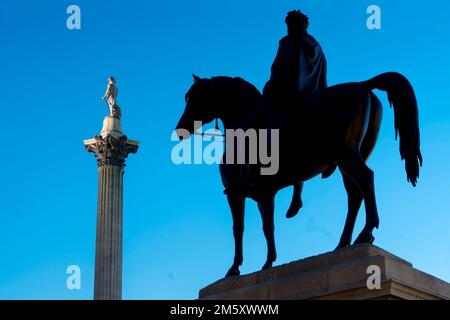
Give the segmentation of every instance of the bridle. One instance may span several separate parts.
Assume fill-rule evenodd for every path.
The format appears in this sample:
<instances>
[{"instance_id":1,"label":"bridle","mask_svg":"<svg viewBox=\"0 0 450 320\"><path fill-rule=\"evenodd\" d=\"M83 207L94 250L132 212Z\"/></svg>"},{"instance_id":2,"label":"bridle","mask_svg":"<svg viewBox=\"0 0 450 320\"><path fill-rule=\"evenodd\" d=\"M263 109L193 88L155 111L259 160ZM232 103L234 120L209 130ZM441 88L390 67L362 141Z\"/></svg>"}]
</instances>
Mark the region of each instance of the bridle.
<instances>
[{"instance_id":1,"label":"bridle","mask_svg":"<svg viewBox=\"0 0 450 320\"><path fill-rule=\"evenodd\" d=\"M225 136L223 133L205 133L203 132L201 133L194 131L193 135L203 136L201 137L206 136L222 137L226 137ZM220 132L220 129L218 123L218 119L216 116L215 121L215 130Z\"/></svg>"}]
</instances>

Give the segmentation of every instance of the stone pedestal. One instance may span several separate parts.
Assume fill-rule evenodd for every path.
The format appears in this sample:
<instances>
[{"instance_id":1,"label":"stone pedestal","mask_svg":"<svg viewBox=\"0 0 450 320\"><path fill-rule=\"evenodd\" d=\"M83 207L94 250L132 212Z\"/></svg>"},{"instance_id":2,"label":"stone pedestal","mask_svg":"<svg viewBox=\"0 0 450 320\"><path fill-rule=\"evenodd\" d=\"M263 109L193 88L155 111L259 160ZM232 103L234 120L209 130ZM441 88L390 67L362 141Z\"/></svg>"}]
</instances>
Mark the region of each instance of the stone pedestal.
<instances>
[{"instance_id":1,"label":"stone pedestal","mask_svg":"<svg viewBox=\"0 0 450 320\"><path fill-rule=\"evenodd\" d=\"M243 300L276 299L310 299L314 300L349 299L353 300L382 299L426 300L443 299L450 299L450 284L423 272L413 268L412 264L384 250L372 245L355 245L350 247L293 262L266 270L247 275L221 280L200 290L199 298L208 300L223 299ZM367 285L368 278L375 275L369 266L379 267L380 288L370 290ZM368 283L375 284L370 279Z\"/></svg>"},{"instance_id":2,"label":"stone pedestal","mask_svg":"<svg viewBox=\"0 0 450 320\"><path fill-rule=\"evenodd\" d=\"M127 139L121 130L120 120L112 117L105 117L100 135L88 140L83 140L86 150L95 154L98 166L98 197L95 265L94 300L120 300L122 291L122 224L123 202L123 177L125 160L129 153L137 152L139 142Z\"/></svg>"}]
</instances>

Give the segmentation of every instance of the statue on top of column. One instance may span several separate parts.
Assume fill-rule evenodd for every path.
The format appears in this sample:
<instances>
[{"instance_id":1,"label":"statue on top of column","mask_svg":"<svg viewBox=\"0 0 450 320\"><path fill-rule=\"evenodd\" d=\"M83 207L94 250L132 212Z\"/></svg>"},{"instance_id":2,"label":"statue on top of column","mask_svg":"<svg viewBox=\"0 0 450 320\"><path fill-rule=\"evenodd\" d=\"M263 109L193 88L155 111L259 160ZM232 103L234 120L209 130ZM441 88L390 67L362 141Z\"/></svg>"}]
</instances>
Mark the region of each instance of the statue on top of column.
<instances>
[{"instance_id":1,"label":"statue on top of column","mask_svg":"<svg viewBox=\"0 0 450 320\"><path fill-rule=\"evenodd\" d=\"M118 89L115 84L116 80L112 75L108 79L108 84L107 89L104 96L102 97L103 101L107 102L110 112L110 117L113 117L119 119L121 118L121 111L119 106L116 101L118 93Z\"/></svg>"}]
</instances>

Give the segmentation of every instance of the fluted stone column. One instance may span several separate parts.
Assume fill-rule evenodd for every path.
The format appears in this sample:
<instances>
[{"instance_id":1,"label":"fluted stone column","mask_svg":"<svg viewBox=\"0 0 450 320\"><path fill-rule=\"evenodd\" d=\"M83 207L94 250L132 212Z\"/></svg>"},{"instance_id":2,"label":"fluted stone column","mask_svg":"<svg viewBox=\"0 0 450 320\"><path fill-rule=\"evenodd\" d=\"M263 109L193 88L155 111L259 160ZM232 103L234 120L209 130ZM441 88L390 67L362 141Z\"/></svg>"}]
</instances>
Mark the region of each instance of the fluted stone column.
<instances>
[{"instance_id":1,"label":"fluted stone column","mask_svg":"<svg viewBox=\"0 0 450 320\"><path fill-rule=\"evenodd\" d=\"M123 177L125 160L129 153L136 153L138 148L138 141L129 140L122 132L119 119L112 117L105 117L102 130L100 136L96 136L92 139L84 141L86 150L95 154L98 166L98 198L97 217L94 295L94 300L120 300L122 295L122 224L123 202Z\"/></svg>"}]
</instances>

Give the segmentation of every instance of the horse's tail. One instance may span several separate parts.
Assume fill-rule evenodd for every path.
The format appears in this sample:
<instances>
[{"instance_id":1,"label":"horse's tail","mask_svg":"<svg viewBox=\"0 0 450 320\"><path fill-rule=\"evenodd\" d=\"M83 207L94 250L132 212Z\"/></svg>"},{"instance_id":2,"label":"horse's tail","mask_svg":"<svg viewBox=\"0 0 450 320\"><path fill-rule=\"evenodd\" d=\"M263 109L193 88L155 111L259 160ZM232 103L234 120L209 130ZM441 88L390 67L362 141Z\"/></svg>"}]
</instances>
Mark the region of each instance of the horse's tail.
<instances>
[{"instance_id":1,"label":"horse's tail","mask_svg":"<svg viewBox=\"0 0 450 320\"><path fill-rule=\"evenodd\" d=\"M415 187L419 176L419 167L422 166L422 157L420 149L420 134L418 122L418 109L416 97L412 86L405 76L395 72L388 72L377 76L369 80L360 83L370 90L377 89L387 92L389 102L394 109L396 138L400 135L400 152L401 158L405 160L405 166L408 180Z\"/></svg>"}]
</instances>

